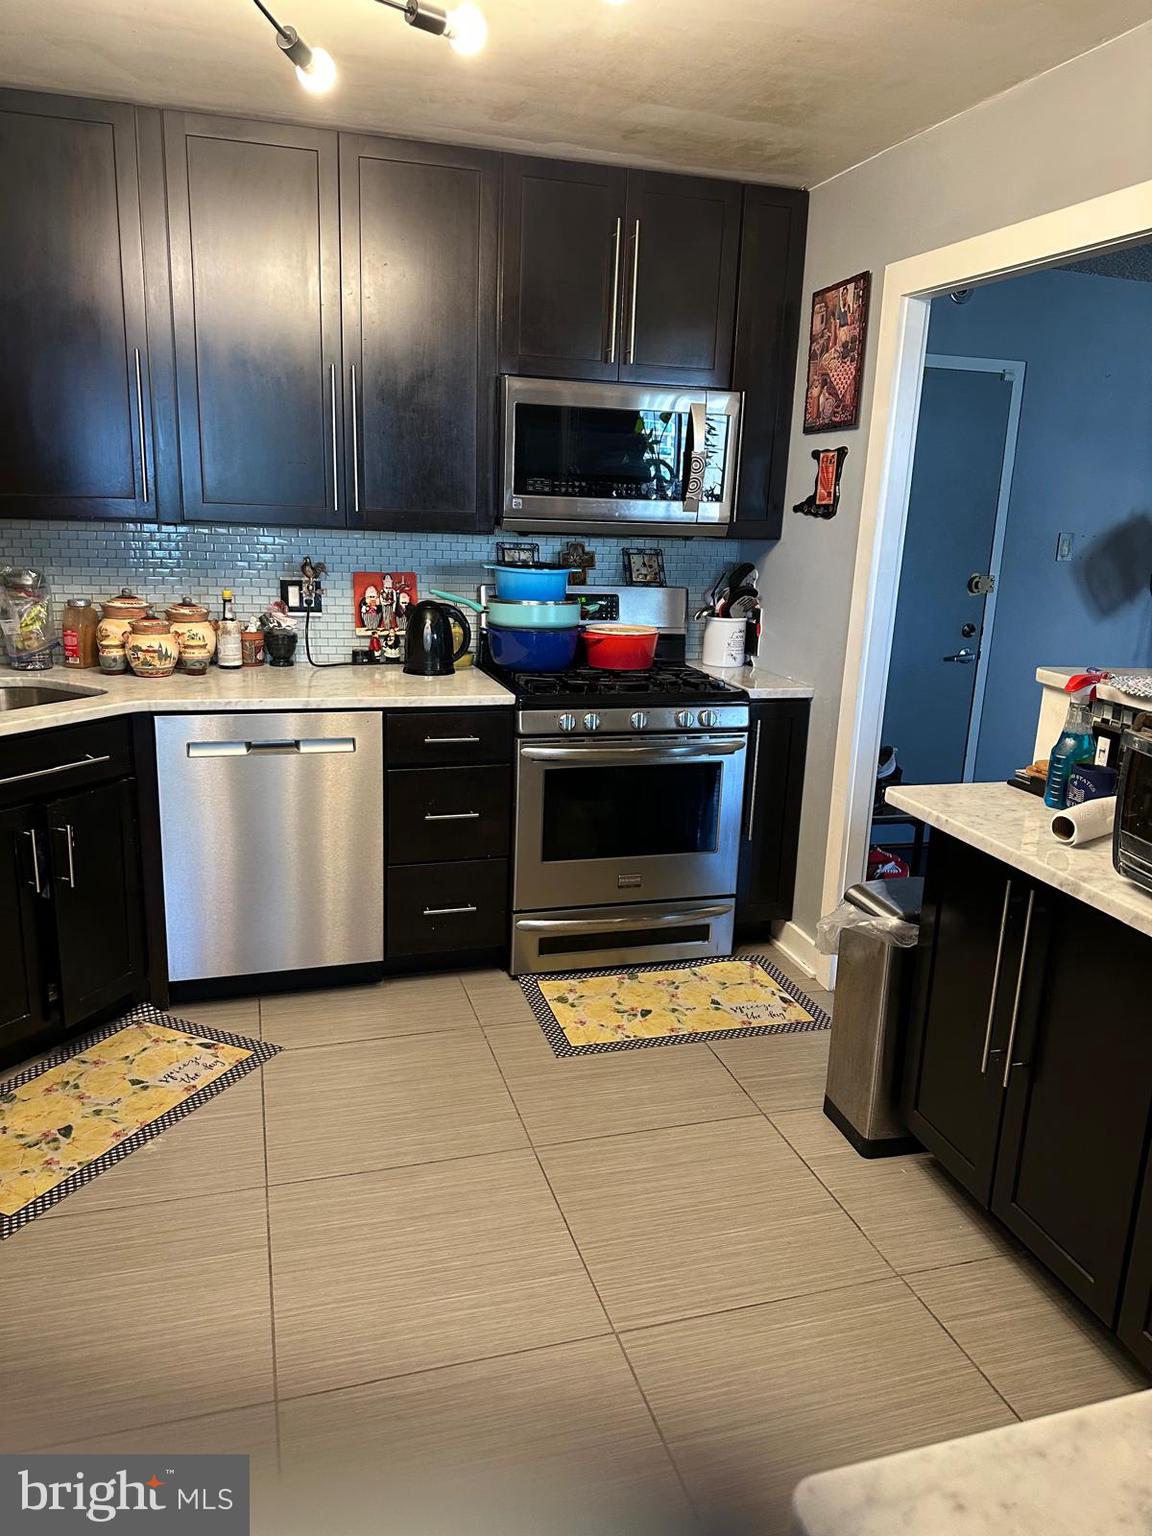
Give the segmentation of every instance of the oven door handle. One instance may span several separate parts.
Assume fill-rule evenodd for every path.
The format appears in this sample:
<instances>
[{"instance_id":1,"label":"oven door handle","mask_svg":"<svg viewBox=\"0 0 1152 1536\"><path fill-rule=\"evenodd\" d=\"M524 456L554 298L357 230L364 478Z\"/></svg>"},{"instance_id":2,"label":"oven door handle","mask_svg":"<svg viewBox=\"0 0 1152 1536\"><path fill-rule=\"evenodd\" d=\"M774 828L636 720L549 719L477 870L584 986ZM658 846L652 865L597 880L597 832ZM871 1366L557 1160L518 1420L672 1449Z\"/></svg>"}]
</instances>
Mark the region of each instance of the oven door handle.
<instances>
[{"instance_id":1,"label":"oven door handle","mask_svg":"<svg viewBox=\"0 0 1152 1536\"><path fill-rule=\"evenodd\" d=\"M520 757L534 761L561 763L577 763L586 765L642 761L655 762L730 756L746 750L746 737L729 740L661 747L625 747L601 748L590 744L586 747L521 746Z\"/></svg>"},{"instance_id":2,"label":"oven door handle","mask_svg":"<svg viewBox=\"0 0 1152 1536\"><path fill-rule=\"evenodd\" d=\"M728 916L732 913L733 905L729 902L658 915L643 915L632 917L609 917L590 919L516 919L516 929L538 932L572 931L591 932L658 926L680 925L707 918Z\"/></svg>"}]
</instances>

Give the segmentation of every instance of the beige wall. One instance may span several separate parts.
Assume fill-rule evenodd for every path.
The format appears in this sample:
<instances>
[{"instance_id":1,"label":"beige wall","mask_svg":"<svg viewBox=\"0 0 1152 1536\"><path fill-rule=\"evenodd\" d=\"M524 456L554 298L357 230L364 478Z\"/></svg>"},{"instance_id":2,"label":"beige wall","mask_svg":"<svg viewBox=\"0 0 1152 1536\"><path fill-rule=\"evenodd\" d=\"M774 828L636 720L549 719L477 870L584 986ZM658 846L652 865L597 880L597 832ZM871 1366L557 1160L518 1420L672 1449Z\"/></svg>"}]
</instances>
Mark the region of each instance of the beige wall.
<instances>
[{"instance_id":1,"label":"beige wall","mask_svg":"<svg viewBox=\"0 0 1152 1536\"><path fill-rule=\"evenodd\" d=\"M811 191L805 294L862 270L872 270L875 294L886 264L1152 178L1152 28L1152 23L957 117ZM762 561L762 586L766 599L766 639L760 651L765 664L815 684L794 922L810 938L820 913L831 796L833 762L856 548L866 440L872 400L874 349L868 359L861 425L854 431L806 438L800 431L804 361L801 347L790 463L788 506L802 499L813 488L812 448L848 444L839 514L831 523L787 513L783 536Z\"/></svg>"}]
</instances>

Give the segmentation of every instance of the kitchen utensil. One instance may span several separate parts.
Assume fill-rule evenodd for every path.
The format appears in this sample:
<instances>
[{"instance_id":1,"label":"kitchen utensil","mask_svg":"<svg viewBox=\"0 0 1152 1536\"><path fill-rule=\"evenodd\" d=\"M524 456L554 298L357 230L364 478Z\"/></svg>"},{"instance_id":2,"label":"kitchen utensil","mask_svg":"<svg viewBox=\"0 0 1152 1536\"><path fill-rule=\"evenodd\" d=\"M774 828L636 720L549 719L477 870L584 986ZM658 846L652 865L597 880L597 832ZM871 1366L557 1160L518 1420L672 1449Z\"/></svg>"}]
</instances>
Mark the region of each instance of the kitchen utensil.
<instances>
[{"instance_id":1,"label":"kitchen utensil","mask_svg":"<svg viewBox=\"0 0 1152 1536\"><path fill-rule=\"evenodd\" d=\"M432 596L462 605L480 614L487 613L489 623L508 629L516 628L563 629L577 626L582 618L579 600L557 601L511 601L504 599L490 599L486 605L469 598L429 588Z\"/></svg>"},{"instance_id":2,"label":"kitchen utensil","mask_svg":"<svg viewBox=\"0 0 1152 1536\"><path fill-rule=\"evenodd\" d=\"M654 627L613 624L592 625L585 627L584 636L587 663L591 666L612 670L646 670L652 666L660 631Z\"/></svg>"},{"instance_id":3,"label":"kitchen utensil","mask_svg":"<svg viewBox=\"0 0 1152 1536\"><path fill-rule=\"evenodd\" d=\"M424 676L446 676L452 674L455 661L471 648L472 628L459 608L434 601L421 601L410 610L407 621L404 672ZM452 631L452 621L457 622L462 634L462 642L457 647Z\"/></svg>"},{"instance_id":4,"label":"kitchen utensil","mask_svg":"<svg viewBox=\"0 0 1152 1536\"><path fill-rule=\"evenodd\" d=\"M492 563L483 567L495 574L496 594L499 599L514 601L561 601L565 599L571 566L539 564L531 566L502 565Z\"/></svg>"},{"instance_id":5,"label":"kitchen utensil","mask_svg":"<svg viewBox=\"0 0 1152 1536\"><path fill-rule=\"evenodd\" d=\"M702 660L706 665L722 667L736 667L744 665L746 657L746 643L747 621L744 617L732 618L711 617L705 622L702 652Z\"/></svg>"},{"instance_id":6,"label":"kitchen utensil","mask_svg":"<svg viewBox=\"0 0 1152 1536\"><path fill-rule=\"evenodd\" d=\"M745 617L750 616L759 609L761 601L758 591L754 588L745 586L738 589L733 589L726 607L726 616L730 618Z\"/></svg>"},{"instance_id":7,"label":"kitchen utensil","mask_svg":"<svg viewBox=\"0 0 1152 1536\"><path fill-rule=\"evenodd\" d=\"M575 658L580 635L580 629L548 629L504 628L490 623L486 631L491 659L495 665L513 670L529 672L560 672L571 666Z\"/></svg>"}]
</instances>

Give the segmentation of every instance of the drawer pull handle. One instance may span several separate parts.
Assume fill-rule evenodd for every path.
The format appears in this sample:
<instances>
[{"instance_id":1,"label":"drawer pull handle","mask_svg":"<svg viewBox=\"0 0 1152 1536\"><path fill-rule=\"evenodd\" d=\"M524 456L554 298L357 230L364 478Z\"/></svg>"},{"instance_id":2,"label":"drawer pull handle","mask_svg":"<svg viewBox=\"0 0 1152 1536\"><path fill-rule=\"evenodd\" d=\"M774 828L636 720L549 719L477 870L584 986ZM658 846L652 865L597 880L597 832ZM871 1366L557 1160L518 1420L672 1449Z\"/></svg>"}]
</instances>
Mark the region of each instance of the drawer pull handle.
<instances>
[{"instance_id":1,"label":"drawer pull handle","mask_svg":"<svg viewBox=\"0 0 1152 1536\"><path fill-rule=\"evenodd\" d=\"M481 738L476 735L465 735L433 738L426 736L423 743L427 745L470 744L479 743Z\"/></svg>"},{"instance_id":2,"label":"drawer pull handle","mask_svg":"<svg viewBox=\"0 0 1152 1536\"><path fill-rule=\"evenodd\" d=\"M109 755L94 756L90 754L81 760L10 776L0 779L0 786L26 781L105 763L111 760Z\"/></svg>"},{"instance_id":3,"label":"drawer pull handle","mask_svg":"<svg viewBox=\"0 0 1152 1536\"><path fill-rule=\"evenodd\" d=\"M423 912L424 917L474 913L479 909L471 903L466 905L437 908L424 907Z\"/></svg>"},{"instance_id":4,"label":"drawer pull handle","mask_svg":"<svg viewBox=\"0 0 1152 1536\"><path fill-rule=\"evenodd\" d=\"M423 819L427 822L441 822L480 819L480 812L474 810L455 813L426 813Z\"/></svg>"}]
</instances>

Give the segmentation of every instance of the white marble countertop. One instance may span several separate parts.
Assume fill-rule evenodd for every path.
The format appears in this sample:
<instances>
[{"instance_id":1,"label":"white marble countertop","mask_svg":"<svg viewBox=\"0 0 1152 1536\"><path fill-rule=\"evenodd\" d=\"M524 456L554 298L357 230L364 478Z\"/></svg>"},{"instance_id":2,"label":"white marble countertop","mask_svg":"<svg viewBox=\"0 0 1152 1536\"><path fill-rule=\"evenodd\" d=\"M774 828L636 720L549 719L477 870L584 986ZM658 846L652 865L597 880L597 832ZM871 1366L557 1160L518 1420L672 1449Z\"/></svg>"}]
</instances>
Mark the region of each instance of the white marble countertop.
<instances>
[{"instance_id":1,"label":"white marble countertop","mask_svg":"<svg viewBox=\"0 0 1152 1536\"><path fill-rule=\"evenodd\" d=\"M724 680L747 691L751 699L813 698L815 690L812 685L786 675L775 673L761 666L753 664L737 668L725 668L707 665L695 660L691 665L710 675Z\"/></svg>"},{"instance_id":2,"label":"white marble countertop","mask_svg":"<svg viewBox=\"0 0 1152 1536\"><path fill-rule=\"evenodd\" d=\"M951 785L901 786L887 790L887 803L948 834L959 839L1137 929L1152 936L1152 895L1120 876L1113 867L1110 837L1076 848L1059 843L1050 832L1053 813L1039 797L1001 783L968 783Z\"/></svg>"},{"instance_id":3,"label":"white marble countertop","mask_svg":"<svg viewBox=\"0 0 1152 1536\"><path fill-rule=\"evenodd\" d=\"M1129 1536L1146 1536L1152 1528L1152 1392L1141 1393L816 1475L799 1484L792 1501L796 1536Z\"/></svg>"},{"instance_id":4,"label":"white marble countertop","mask_svg":"<svg viewBox=\"0 0 1152 1536\"><path fill-rule=\"evenodd\" d=\"M260 667L222 670L214 665L203 678L176 674L167 679L142 679L130 674L110 675L93 670L78 672L58 667L36 674L0 670L0 686L44 686L74 690L77 696L64 702L0 712L0 736L20 734L66 724L89 722L113 716L138 713L223 712L250 710L391 709L410 707L459 707L512 706L512 694L482 671L468 666L442 678L409 676L398 666L316 667L301 662L289 668ZM86 697L83 690L101 690Z\"/></svg>"},{"instance_id":5,"label":"white marble countertop","mask_svg":"<svg viewBox=\"0 0 1152 1536\"><path fill-rule=\"evenodd\" d=\"M1037 667L1036 680L1044 686L1063 691L1069 678L1085 669L1060 667ZM1106 683L1097 686L1097 695L1100 700L1138 708L1148 708L1146 700L1138 699L1122 692ZM1118 673L1137 676L1152 677L1152 669L1131 666L1112 669Z\"/></svg>"}]
</instances>

